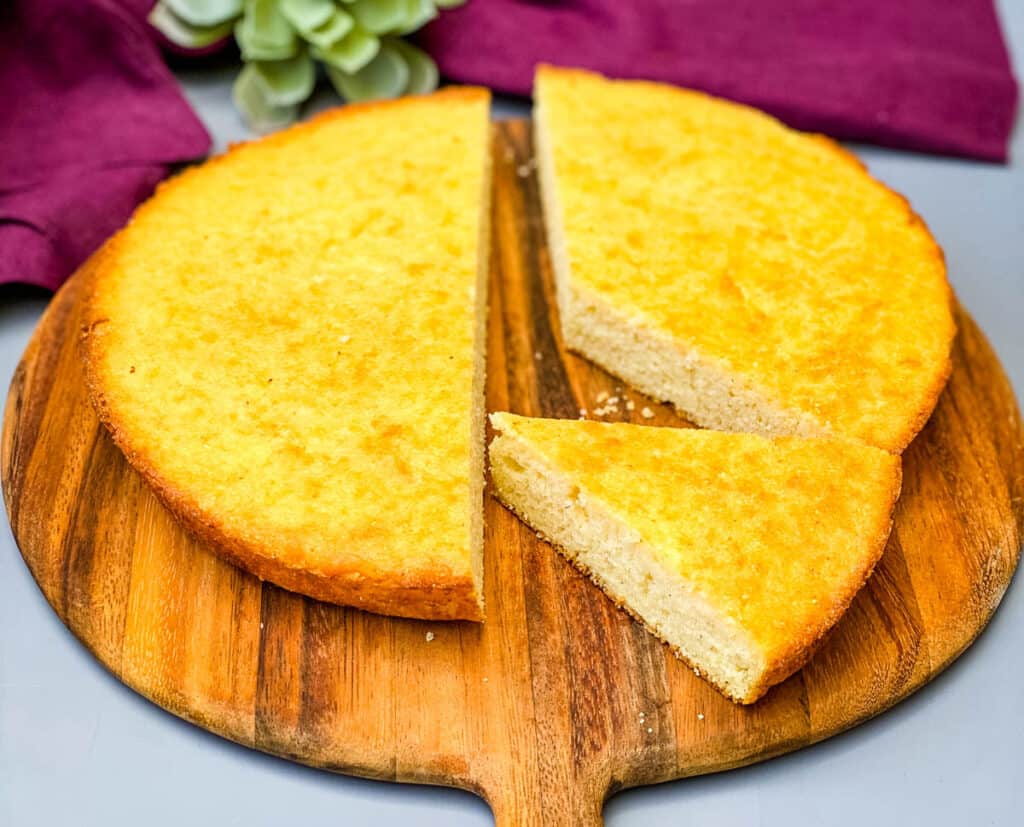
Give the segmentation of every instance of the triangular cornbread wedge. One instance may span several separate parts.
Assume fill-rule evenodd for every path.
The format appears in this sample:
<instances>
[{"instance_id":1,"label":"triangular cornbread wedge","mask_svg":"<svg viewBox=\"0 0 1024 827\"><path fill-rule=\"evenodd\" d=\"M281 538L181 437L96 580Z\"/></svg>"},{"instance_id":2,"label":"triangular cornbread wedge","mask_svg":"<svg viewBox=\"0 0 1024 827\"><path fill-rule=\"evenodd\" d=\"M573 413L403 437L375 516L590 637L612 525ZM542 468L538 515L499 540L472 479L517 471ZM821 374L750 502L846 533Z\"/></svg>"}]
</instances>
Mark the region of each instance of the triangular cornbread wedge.
<instances>
[{"instance_id":1,"label":"triangular cornbread wedge","mask_svg":"<svg viewBox=\"0 0 1024 827\"><path fill-rule=\"evenodd\" d=\"M795 132L756 110L683 89L648 82L612 81L588 72L541 67L536 78L536 148L564 338L571 347L652 396L671 402L696 423L718 429L808 436L841 435L899 453L926 422L949 373L954 326L942 252L906 200L873 179L857 159L826 138Z\"/></svg>"},{"instance_id":2,"label":"triangular cornbread wedge","mask_svg":"<svg viewBox=\"0 0 1024 827\"><path fill-rule=\"evenodd\" d=\"M597 583L618 604L624 607L730 698L749 704L801 667L870 575L885 546L901 481L900 459L884 451L852 441L795 438L586 421L537 419L496 412L490 418L496 435L489 448L491 474L498 497Z\"/></svg>"},{"instance_id":3,"label":"triangular cornbread wedge","mask_svg":"<svg viewBox=\"0 0 1024 827\"><path fill-rule=\"evenodd\" d=\"M489 192L489 95L485 90L452 88L430 96L342 108L260 141L243 145L166 183L91 263L84 352L91 397L120 448L175 515L217 551L262 578L313 597L388 614L437 619L482 619L483 361Z\"/></svg>"}]
</instances>

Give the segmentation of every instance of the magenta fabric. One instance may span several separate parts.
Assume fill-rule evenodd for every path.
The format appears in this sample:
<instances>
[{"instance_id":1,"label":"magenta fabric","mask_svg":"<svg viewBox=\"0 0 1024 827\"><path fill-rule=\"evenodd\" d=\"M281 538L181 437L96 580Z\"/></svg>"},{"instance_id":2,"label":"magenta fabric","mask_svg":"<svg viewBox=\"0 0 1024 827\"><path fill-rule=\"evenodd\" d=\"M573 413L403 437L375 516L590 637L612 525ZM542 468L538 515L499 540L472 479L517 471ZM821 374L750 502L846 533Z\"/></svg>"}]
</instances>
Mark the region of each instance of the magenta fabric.
<instances>
[{"instance_id":1,"label":"magenta fabric","mask_svg":"<svg viewBox=\"0 0 1024 827\"><path fill-rule=\"evenodd\" d=\"M211 139L183 97L145 23L146 0L11 0L0 7L0 282L22 282L55 289L112 233L122 226L136 206L175 165L207 154Z\"/></svg>"},{"instance_id":2,"label":"magenta fabric","mask_svg":"<svg viewBox=\"0 0 1024 827\"><path fill-rule=\"evenodd\" d=\"M483 84L507 93L528 94L537 62L595 69L616 77L653 79L700 89L764 109L795 127L888 146L1005 162L1015 114L1017 87L992 0L630 0L469 0L468 5L443 13L420 37L447 77L457 81Z\"/></svg>"}]
</instances>

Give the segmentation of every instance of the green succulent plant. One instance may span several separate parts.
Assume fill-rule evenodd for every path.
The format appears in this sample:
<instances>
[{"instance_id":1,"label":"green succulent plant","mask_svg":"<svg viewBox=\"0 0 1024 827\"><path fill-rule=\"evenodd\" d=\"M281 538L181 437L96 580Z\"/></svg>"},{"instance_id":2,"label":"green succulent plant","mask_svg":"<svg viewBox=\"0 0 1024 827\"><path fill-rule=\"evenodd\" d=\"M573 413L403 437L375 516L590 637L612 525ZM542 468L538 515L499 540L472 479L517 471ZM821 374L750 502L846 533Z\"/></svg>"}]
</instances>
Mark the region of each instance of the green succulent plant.
<instances>
[{"instance_id":1,"label":"green succulent plant","mask_svg":"<svg viewBox=\"0 0 1024 827\"><path fill-rule=\"evenodd\" d=\"M239 47L244 65L234 85L234 102L254 131L267 132L294 122L300 106L312 94L321 67L338 93L348 101L362 101L430 92L438 85L437 65L423 50L402 39L437 16L438 10L459 5L466 0L158 0L148 19L170 42L181 49L206 52L233 35Z\"/></svg>"}]
</instances>

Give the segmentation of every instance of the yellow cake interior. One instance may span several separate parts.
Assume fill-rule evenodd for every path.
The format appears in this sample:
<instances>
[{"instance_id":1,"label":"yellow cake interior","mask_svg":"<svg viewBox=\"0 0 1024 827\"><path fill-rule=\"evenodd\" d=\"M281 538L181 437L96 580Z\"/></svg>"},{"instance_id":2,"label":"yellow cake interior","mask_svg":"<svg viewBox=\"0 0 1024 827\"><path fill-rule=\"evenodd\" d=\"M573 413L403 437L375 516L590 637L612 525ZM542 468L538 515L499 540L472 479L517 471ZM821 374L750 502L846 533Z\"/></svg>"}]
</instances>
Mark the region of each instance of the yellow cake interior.
<instances>
[{"instance_id":1,"label":"yellow cake interior","mask_svg":"<svg viewBox=\"0 0 1024 827\"><path fill-rule=\"evenodd\" d=\"M649 82L609 80L588 72L541 67L536 77L536 149L564 337L568 345L653 397L671 402L696 423L721 429L810 436L842 435L899 453L927 420L946 378L954 326L942 252L904 199L870 177L858 160L827 139L790 130L761 112L691 91Z\"/></svg>"},{"instance_id":2,"label":"yellow cake interior","mask_svg":"<svg viewBox=\"0 0 1024 827\"><path fill-rule=\"evenodd\" d=\"M109 245L95 266L86 347L94 399L123 450L185 522L262 576L310 586L314 595L397 615L482 618L482 570L483 388L489 202L489 97L485 90L452 88L434 95L342 109L227 154L166 183Z\"/></svg>"},{"instance_id":3,"label":"yellow cake interior","mask_svg":"<svg viewBox=\"0 0 1024 827\"><path fill-rule=\"evenodd\" d=\"M749 704L805 663L815 645L843 613L882 555L891 524L891 513L900 488L900 460L885 451L851 441L794 438L571 420L536 419L496 412L490 416L495 433L489 449L491 474L498 497L694 667L734 700Z\"/></svg>"}]
</instances>

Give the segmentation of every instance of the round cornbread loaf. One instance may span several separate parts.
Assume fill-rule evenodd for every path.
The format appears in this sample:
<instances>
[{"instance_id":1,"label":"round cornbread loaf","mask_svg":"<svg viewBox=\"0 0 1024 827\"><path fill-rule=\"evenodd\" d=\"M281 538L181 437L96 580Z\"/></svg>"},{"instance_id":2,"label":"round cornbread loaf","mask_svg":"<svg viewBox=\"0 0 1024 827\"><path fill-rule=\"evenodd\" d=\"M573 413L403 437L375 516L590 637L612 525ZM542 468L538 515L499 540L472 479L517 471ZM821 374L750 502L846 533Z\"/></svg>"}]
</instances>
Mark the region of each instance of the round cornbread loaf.
<instances>
[{"instance_id":1,"label":"round cornbread loaf","mask_svg":"<svg viewBox=\"0 0 1024 827\"><path fill-rule=\"evenodd\" d=\"M535 126L545 215L555 271L561 322L566 344L653 397L673 403L684 415L701 426L775 434L850 437L898 454L925 424L948 377L954 326L942 252L904 198L872 178L858 160L827 138L792 131L762 112L695 92L650 82L609 80L588 72L542 67L537 73Z\"/></svg>"},{"instance_id":2,"label":"round cornbread loaf","mask_svg":"<svg viewBox=\"0 0 1024 827\"><path fill-rule=\"evenodd\" d=\"M316 598L394 615L443 619L482 619L483 361L489 183L489 96L485 90L452 88L433 95L338 109L271 137L238 147L169 181L86 266L89 283L83 348L90 398L124 454L176 516L215 550L258 576Z\"/></svg>"}]
</instances>

